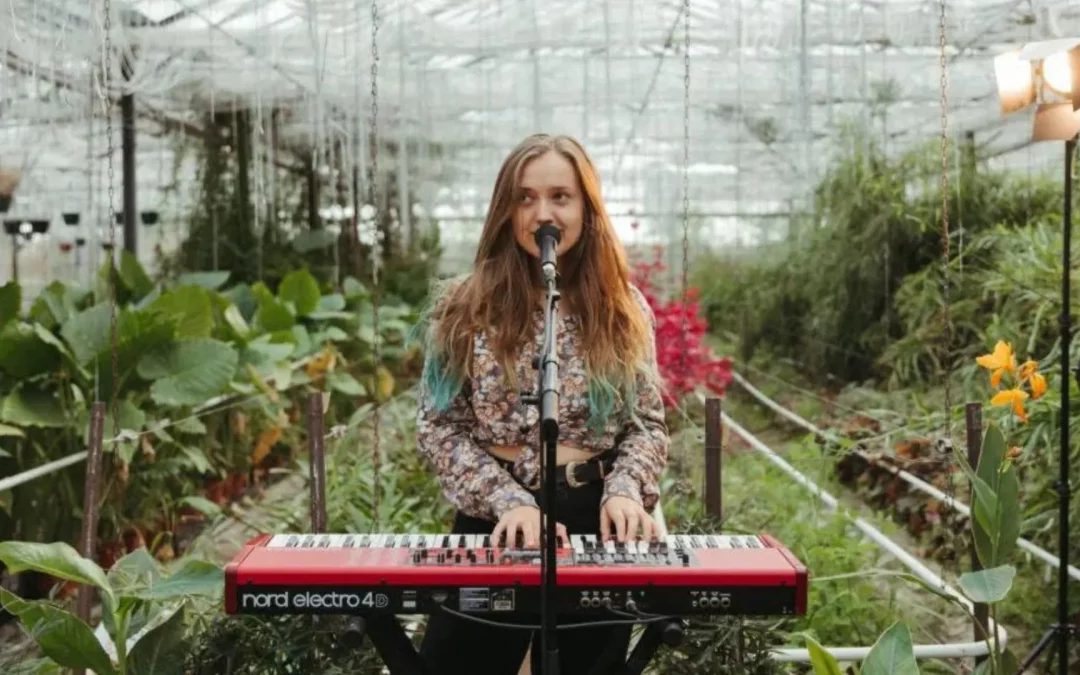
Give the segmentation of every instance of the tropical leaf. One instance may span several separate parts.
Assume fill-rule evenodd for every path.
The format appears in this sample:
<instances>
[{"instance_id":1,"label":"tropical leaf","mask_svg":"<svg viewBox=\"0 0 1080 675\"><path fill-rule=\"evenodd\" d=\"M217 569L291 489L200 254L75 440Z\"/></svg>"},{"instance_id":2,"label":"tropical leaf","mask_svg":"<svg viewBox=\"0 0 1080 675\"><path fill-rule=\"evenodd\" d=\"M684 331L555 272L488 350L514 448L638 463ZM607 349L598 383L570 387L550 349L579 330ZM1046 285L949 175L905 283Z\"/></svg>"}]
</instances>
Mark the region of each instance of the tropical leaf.
<instances>
[{"instance_id":1,"label":"tropical leaf","mask_svg":"<svg viewBox=\"0 0 1080 675\"><path fill-rule=\"evenodd\" d=\"M153 381L150 391L155 402L163 405L190 406L202 403L226 390L237 368L239 353L228 344L212 338L175 343L166 349L157 350L147 354L138 363L138 373L140 377Z\"/></svg>"}]
</instances>

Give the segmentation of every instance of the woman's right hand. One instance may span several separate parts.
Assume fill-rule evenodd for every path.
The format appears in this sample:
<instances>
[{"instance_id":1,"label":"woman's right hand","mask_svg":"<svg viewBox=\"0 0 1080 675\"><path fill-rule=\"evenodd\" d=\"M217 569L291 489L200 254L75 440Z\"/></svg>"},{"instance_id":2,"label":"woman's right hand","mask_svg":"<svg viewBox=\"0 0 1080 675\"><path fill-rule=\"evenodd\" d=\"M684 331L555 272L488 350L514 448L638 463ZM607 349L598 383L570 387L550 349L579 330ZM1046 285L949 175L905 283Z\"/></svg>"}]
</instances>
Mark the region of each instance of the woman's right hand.
<instances>
[{"instance_id":1,"label":"woman's right hand","mask_svg":"<svg viewBox=\"0 0 1080 675\"><path fill-rule=\"evenodd\" d=\"M500 518L492 532L491 539L494 546L500 546L502 537L506 538L504 548L515 548L517 544L518 533L520 533L524 548L539 548L539 542L542 529L540 508L533 506L520 506L508 511ZM565 546L569 540L565 526L561 523L556 523L556 538Z\"/></svg>"}]
</instances>

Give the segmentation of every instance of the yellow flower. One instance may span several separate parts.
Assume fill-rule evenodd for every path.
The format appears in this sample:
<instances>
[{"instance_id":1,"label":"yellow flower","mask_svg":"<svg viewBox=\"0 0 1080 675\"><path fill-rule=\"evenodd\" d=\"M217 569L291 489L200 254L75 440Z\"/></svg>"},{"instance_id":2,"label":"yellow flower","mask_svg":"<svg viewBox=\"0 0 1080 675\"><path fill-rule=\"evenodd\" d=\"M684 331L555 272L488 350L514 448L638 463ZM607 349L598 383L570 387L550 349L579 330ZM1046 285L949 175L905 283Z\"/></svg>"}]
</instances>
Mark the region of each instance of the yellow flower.
<instances>
[{"instance_id":1,"label":"yellow flower","mask_svg":"<svg viewBox=\"0 0 1080 675\"><path fill-rule=\"evenodd\" d=\"M1031 396L1034 401L1042 397L1045 393L1047 389L1047 383L1045 377L1038 373L1032 373L1028 381L1031 389Z\"/></svg>"},{"instance_id":2,"label":"yellow flower","mask_svg":"<svg viewBox=\"0 0 1080 675\"><path fill-rule=\"evenodd\" d=\"M977 364L992 371L990 378L991 387L998 387L1005 372L1014 373L1016 368L1015 357L1010 343L998 340L993 353L977 357Z\"/></svg>"},{"instance_id":3,"label":"yellow flower","mask_svg":"<svg viewBox=\"0 0 1080 675\"><path fill-rule=\"evenodd\" d=\"M1036 373L1038 366L1037 361L1029 360L1020 365L1018 377L1022 381L1029 379L1032 375Z\"/></svg>"},{"instance_id":4,"label":"yellow flower","mask_svg":"<svg viewBox=\"0 0 1080 675\"><path fill-rule=\"evenodd\" d=\"M990 401L991 405L996 406L1011 405L1013 411L1017 416L1021 422L1027 422L1027 415L1024 406L1024 401L1028 398L1028 394L1020 388L1013 388L998 392Z\"/></svg>"}]
</instances>

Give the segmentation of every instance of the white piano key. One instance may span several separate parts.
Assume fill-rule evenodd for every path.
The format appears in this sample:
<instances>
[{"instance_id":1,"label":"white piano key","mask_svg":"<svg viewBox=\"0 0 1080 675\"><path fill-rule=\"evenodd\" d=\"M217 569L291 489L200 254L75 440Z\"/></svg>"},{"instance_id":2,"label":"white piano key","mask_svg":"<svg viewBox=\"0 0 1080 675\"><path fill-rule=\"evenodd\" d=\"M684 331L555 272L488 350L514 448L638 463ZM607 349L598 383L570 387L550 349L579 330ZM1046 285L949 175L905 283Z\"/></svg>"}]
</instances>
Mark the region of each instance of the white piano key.
<instances>
[{"instance_id":1,"label":"white piano key","mask_svg":"<svg viewBox=\"0 0 1080 675\"><path fill-rule=\"evenodd\" d=\"M482 536L479 536L472 534L466 536L466 548L471 549L479 548L482 541Z\"/></svg>"},{"instance_id":2,"label":"white piano key","mask_svg":"<svg viewBox=\"0 0 1080 675\"><path fill-rule=\"evenodd\" d=\"M577 553L584 554L585 548L584 541L582 535L570 535L571 542L571 546L574 552Z\"/></svg>"},{"instance_id":3,"label":"white piano key","mask_svg":"<svg viewBox=\"0 0 1080 675\"><path fill-rule=\"evenodd\" d=\"M729 539L721 535L708 535L710 547L725 549L731 547Z\"/></svg>"},{"instance_id":4,"label":"white piano key","mask_svg":"<svg viewBox=\"0 0 1080 675\"><path fill-rule=\"evenodd\" d=\"M605 553L609 554L614 555L616 552L614 539L606 541L604 545Z\"/></svg>"}]
</instances>

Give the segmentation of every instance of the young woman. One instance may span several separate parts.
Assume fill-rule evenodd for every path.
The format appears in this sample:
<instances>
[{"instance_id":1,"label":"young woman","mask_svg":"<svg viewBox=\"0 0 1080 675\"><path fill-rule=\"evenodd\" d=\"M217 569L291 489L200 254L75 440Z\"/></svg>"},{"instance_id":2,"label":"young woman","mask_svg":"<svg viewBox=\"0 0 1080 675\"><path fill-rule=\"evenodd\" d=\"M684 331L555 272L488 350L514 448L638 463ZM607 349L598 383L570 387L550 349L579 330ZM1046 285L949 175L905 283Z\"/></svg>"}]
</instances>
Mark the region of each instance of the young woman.
<instances>
[{"instance_id":1,"label":"young woman","mask_svg":"<svg viewBox=\"0 0 1080 675\"><path fill-rule=\"evenodd\" d=\"M669 440L655 358L655 319L641 292L631 284L625 255L607 215L595 166L581 145L570 137L541 134L525 138L507 157L498 175L472 272L437 291L425 328L426 357L417 422L417 446L435 470L444 495L456 509L453 533L491 535L492 541L537 548L542 533L538 407L521 402L521 392L534 390L538 375L531 364L542 345L546 295L534 233L548 221L561 231L557 250L560 298L556 343L560 366L557 514L559 536L593 534L622 542L652 538L657 530L651 514L658 499L658 481L667 459ZM431 616L420 652L432 673L517 674L533 634L526 630L500 628L441 613ZM590 671L601 659L614 665L624 661L630 632L625 626L559 630L561 673L608 673L604 666ZM488 614L489 619L539 625L539 616ZM539 648L532 649L533 673L539 673ZM581 622L582 617L561 617L559 623Z\"/></svg>"}]
</instances>

